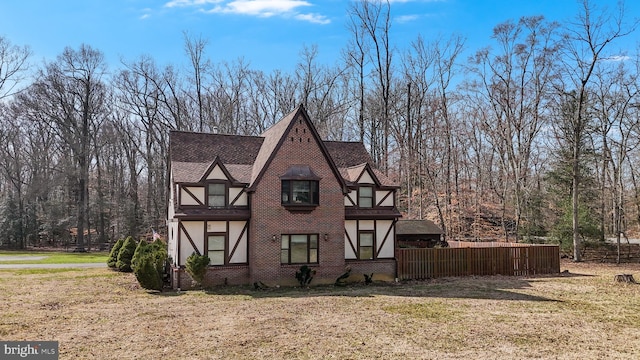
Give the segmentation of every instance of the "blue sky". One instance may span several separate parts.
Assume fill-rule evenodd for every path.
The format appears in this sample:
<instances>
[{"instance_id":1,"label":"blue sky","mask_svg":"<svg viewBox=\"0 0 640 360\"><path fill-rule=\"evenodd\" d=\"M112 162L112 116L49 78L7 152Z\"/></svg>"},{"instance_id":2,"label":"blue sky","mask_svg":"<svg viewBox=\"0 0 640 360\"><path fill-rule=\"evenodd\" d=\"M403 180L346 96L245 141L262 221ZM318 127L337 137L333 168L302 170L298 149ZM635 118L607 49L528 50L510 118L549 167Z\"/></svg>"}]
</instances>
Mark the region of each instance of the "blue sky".
<instances>
[{"instance_id":1,"label":"blue sky","mask_svg":"<svg viewBox=\"0 0 640 360\"><path fill-rule=\"evenodd\" d=\"M206 55L214 61L232 61L241 57L255 69L292 71L304 46L318 45L319 58L323 63L332 64L339 61L340 51L351 37L346 27L348 0L58 0L5 0L0 3L0 34L15 44L30 46L34 54L33 62L52 61L67 45L76 48L83 42L103 52L111 68L118 67L120 59L133 60L143 54L151 56L160 64L186 65L183 32L209 40ZM577 0L392 0L392 38L396 47L403 49L420 34L427 40L458 34L466 38L466 48L473 51L490 44L493 26L510 19L517 20L520 16L543 15L548 19L564 22L575 17L580 8ZM627 0L627 15L640 16L640 1ZM596 0L597 5L614 8L617 0ZM634 39L627 39L630 52L635 43Z\"/></svg>"}]
</instances>

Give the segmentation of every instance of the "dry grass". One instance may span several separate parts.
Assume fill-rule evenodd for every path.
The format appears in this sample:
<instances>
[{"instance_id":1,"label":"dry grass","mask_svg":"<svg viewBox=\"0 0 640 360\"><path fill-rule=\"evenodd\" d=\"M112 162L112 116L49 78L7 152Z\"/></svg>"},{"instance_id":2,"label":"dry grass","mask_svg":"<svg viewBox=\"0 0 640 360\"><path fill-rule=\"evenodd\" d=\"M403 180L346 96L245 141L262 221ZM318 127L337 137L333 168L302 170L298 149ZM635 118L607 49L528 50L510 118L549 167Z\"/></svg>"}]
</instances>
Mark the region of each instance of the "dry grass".
<instances>
[{"instance_id":1,"label":"dry grass","mask_svg":"<svg viewBox=\"0 0 640 360\"><path fill-rule=\"evenodd\" d=\"M133 276L103 269L61 270L17 270L0 272L0 340L58 340L62 359L232 359L236 358L299 359L459 359L603 359L631 359L640 357L640 285L614 283L613 276L618 273L631 273L639 280L640 266L635 264L615 265L562 263L570 273L555 277L525 278L497 277L455 278L405 284L356 285L343 288L319 287L258 291L248 288L229 287L205 291L153 294L139 288Z\"/></svg>"}]
</instances>

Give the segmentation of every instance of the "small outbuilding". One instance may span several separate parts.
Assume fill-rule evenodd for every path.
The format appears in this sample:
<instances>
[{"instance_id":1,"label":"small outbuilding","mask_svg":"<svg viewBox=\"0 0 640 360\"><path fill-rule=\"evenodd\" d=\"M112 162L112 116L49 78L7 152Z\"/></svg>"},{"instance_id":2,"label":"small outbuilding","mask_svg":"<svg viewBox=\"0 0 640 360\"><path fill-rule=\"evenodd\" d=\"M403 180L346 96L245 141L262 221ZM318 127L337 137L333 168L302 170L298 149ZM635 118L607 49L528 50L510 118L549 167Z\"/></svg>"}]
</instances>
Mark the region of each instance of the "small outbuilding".
<instances>
[{"instance_id":1,"label":"small outbuilding","mask_svg":"<svg viewBox=\"0 0 640 360\"><path fill-rule=\"evenodd\" d=\"M396 224L396 238L398 247L411 248L431 248L437 245L446 246L442 239L443 230L431 220L421 219L423 220L398 220Z\"/></svg>"}]
</instances>

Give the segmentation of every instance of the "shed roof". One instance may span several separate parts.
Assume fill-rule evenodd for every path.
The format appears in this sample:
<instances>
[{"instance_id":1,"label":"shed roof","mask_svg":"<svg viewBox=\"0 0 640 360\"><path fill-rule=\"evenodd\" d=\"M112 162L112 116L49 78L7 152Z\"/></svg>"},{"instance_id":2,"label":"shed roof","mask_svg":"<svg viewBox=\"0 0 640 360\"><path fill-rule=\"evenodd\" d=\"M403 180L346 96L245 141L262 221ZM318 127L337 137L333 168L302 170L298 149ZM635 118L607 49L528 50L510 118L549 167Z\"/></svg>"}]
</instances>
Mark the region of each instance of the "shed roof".
<instances>
[{"instance_id":1,"label":"shed roof","mask_svg":"<svg viewBox=\"0 0 640 360\"><path fill-rule=\"evenodd\" d=\"M422 220L399 220L396 224L396 235L415 235L438 234L443 234L443 231L434 222L429 220L424 219Z\"/></svg>"}]
</instances>

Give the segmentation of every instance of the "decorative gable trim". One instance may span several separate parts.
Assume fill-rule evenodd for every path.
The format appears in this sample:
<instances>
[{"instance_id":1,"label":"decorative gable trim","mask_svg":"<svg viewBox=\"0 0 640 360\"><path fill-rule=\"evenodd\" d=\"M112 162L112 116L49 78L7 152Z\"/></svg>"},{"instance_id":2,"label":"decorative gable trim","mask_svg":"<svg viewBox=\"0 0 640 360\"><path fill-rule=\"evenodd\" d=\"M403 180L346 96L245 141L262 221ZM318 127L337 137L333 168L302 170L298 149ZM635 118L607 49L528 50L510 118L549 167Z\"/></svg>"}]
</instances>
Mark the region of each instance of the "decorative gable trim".
<instances>
[{"instance_id":1,"label":"decorative gable trim","mask_svg":"<svg viewBox=\"0 0 640 360\"><path fill-rule=\"evenodd\" d=\"M373 184L378 187L382 186L378 178L376 177L369 164L365 164L362 171L358 177L355 182L361 184L359 183L366 184Z\"/></svg>"},{"instance_id":2,"label":"decorative gable trim","mask_svg":"<svg viewBox=\"0 0 640 360\"><path fill-rule=\"evenodd\" d=\"M230 181L234 179L229 173L220 160L218 156L212 161L212 162L207 169L203 174L199 181L204 182L208 180L217 180Z\"/></svg>"},{"instance_id":3,"label":"decorative gable trim","mask_svg":"<svg viewBox=\"0 0 640 360\"><path fill-rule=\"evenodd\" d=\"M253 192L273 160L275 155L286 139L284 135L290 132L296 121L300 120L304 120L311 133L313 138L320 149L325 159L329 165L335 177L341 186L344 195L348 193L347 186L324 143L318 133L303 105L299 105L297 109L280 121L289 121L283 129L284 124L277 124L265 132L265 137L271 136L274 137L278 136L279 138L276 144L270 148L264 147L271 143L267 138L263 142L257 161L263 156L268 155L262 164L256 163L258 168L254 170L254 175L251 183L247 191ZM269 154L260 154L264 151L269 151Z\"/></svg>"}]
</instances>

